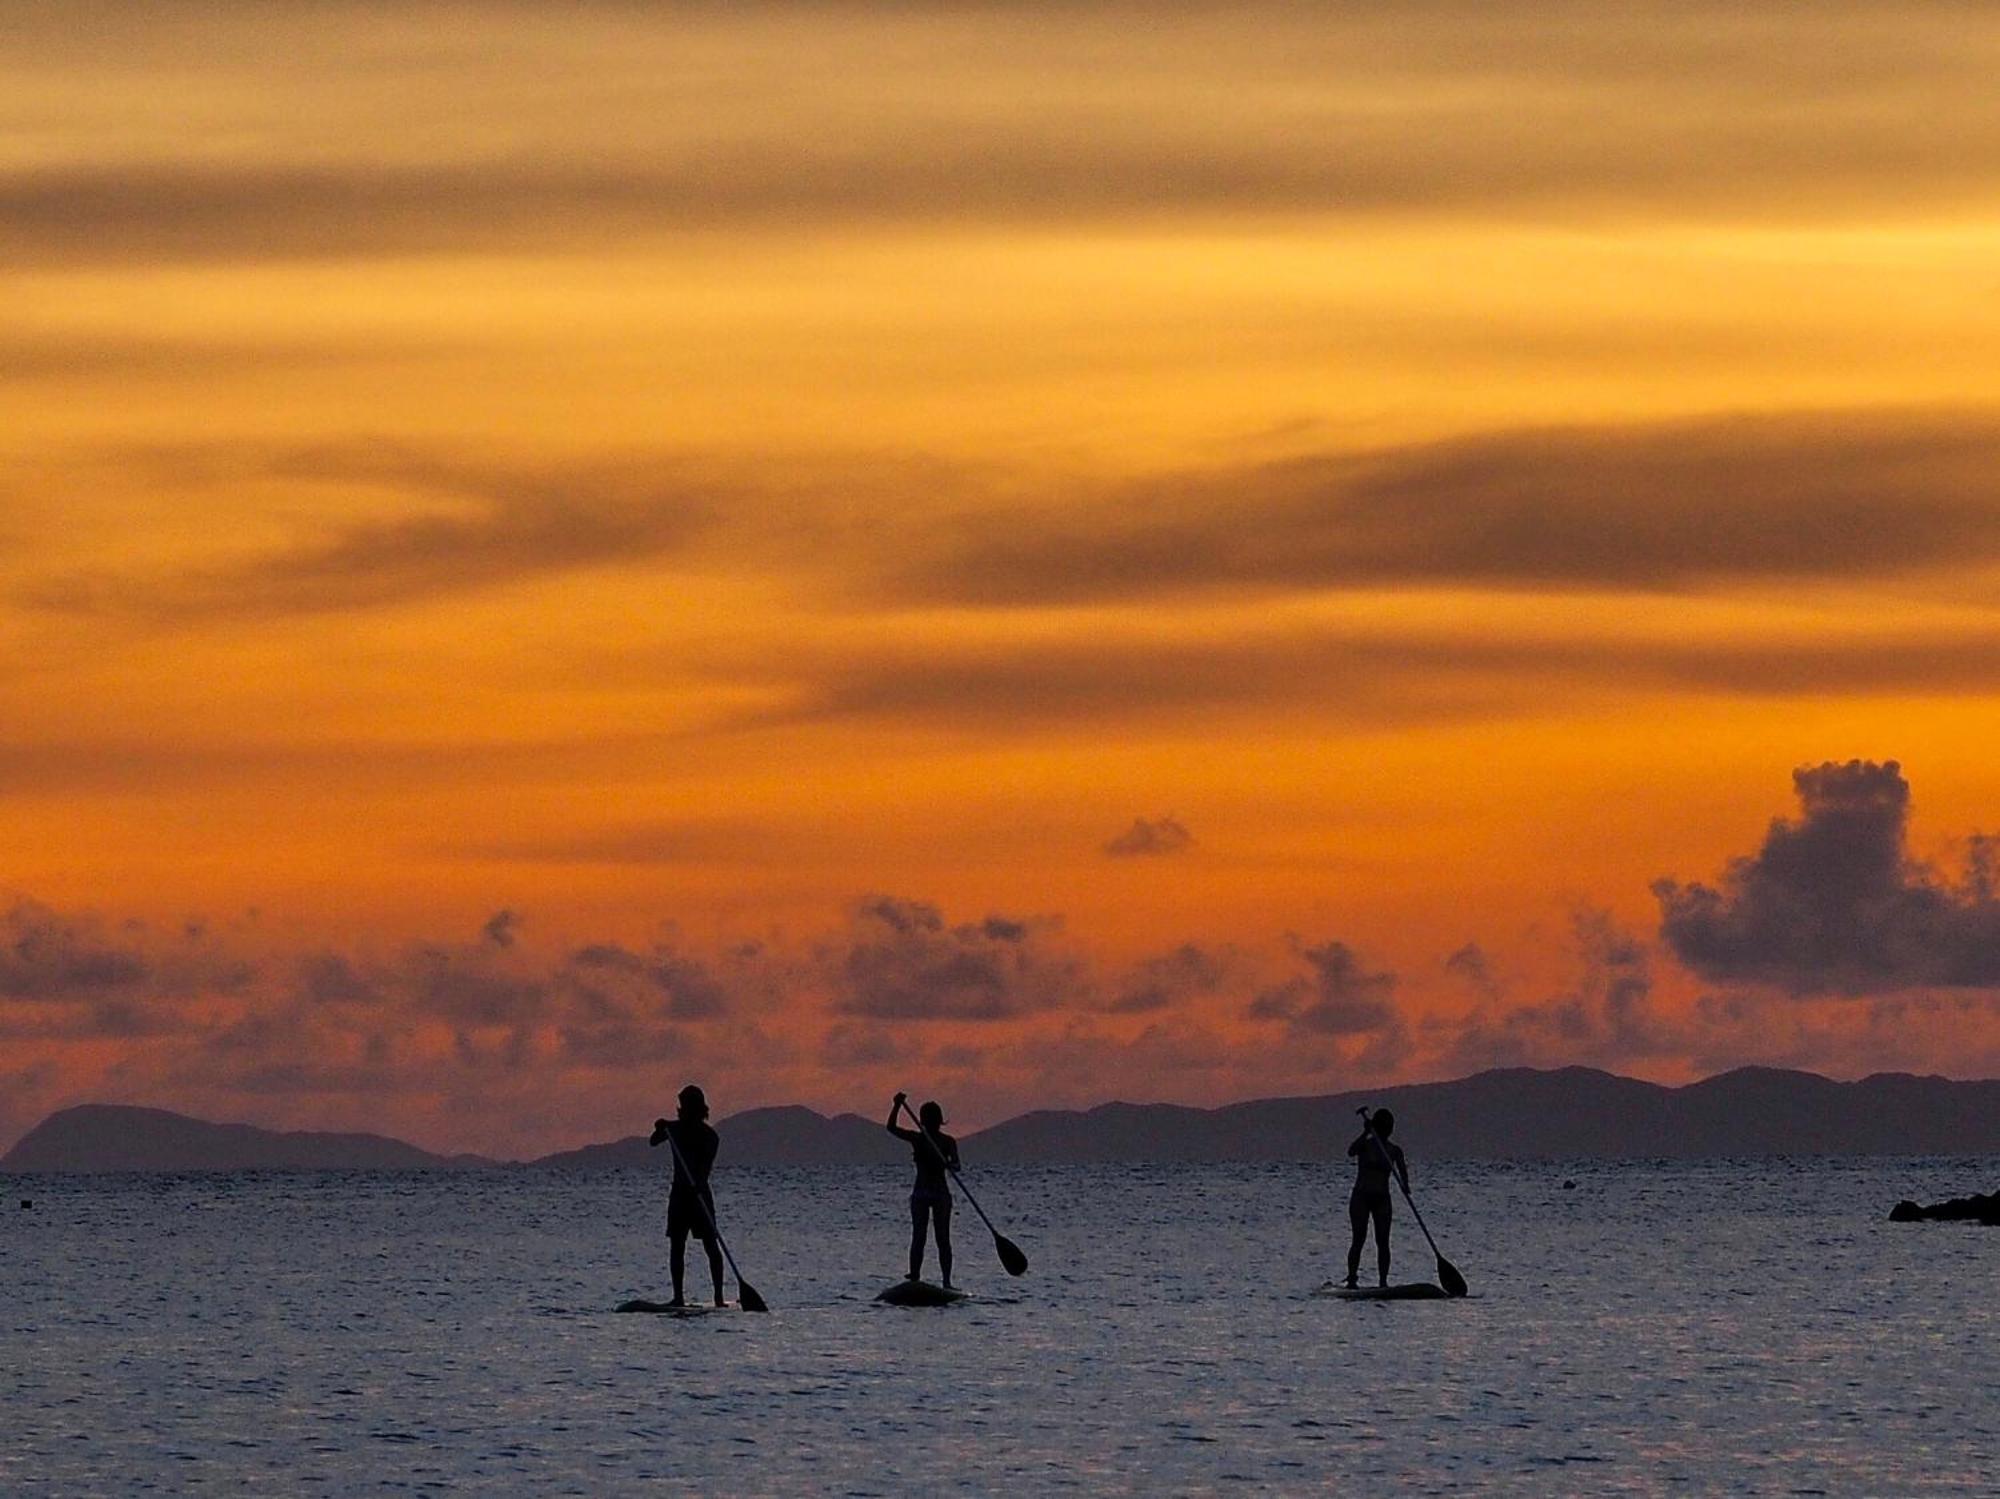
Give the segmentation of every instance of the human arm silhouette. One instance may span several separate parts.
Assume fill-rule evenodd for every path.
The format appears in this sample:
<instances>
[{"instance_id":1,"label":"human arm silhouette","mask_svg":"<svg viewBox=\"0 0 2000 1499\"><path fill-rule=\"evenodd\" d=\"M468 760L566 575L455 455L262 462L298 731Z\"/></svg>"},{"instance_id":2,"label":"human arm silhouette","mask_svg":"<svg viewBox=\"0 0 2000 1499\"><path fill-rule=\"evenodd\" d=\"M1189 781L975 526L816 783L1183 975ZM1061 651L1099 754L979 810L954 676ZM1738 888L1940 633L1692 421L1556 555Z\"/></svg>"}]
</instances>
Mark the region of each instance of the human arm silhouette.
<instances>
[{"instance_id":1,"label":"human arm silhouette","mask_svg":"<svg viewBox=\"0 0 2000 1499\"><path fill-rule=\"evenodd\" d=\"M1379 1161L1385 1175L1393 1174L1400 1182L1406 1197L1409 1191L1409 1175L1404 1152L1375 1129L1372 1115L1365 1108L1358 1111L1362 1116L1364 1123L1363 1133L1349 1145L1347 1155L1360 1160L1364 1175L1375 1161ZM1372 1161L1368 1154L1372 1150Z\"/></svg>"}]
</instances>

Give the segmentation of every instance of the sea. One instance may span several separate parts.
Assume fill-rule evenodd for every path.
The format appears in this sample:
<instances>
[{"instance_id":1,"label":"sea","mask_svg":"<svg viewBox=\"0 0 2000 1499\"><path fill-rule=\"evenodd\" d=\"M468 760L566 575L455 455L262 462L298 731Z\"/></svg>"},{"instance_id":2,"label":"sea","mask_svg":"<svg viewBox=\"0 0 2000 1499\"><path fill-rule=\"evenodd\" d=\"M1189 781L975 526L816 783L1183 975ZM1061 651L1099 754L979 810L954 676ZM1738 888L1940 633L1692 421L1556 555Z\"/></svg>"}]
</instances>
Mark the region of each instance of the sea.
<instances>
[{"instance_id":1,"label":"sea","mask_svg":"<svg viewBox=\"0 0 2000 1499\"><path fill-rule=\"evenodd\" d=\"M1472 1292L1465 1300L1356 1303L1314 1294L1345 1268L1347 1173L1331 1165L994 1168L967 1174L980 1202L1032 1263L1013 1279L962 1196L954 1226L963 1305L903 1310L872 1301L904 1268L907 1182L903 1168L718 1171L719 1213L737 1262L772 1310L682 1318L616 1313L623 1300L668 1295L661 1176L631 1170L0 1177L0 1494L84 1495L156 1492L834 1495L1077 1493L1994 1494L2000 1491L2000 1229L1887 1222L1891 1205L1994 1189L1994 1159L1779 1159L1689 1162L1427 1162L1413 1155L1417 1206ZM1394 1279L1434 1279L1437 1260L1398 1201ZM707 1290L697 1245L690 1289Z\"/></svg>"}]
</instances>

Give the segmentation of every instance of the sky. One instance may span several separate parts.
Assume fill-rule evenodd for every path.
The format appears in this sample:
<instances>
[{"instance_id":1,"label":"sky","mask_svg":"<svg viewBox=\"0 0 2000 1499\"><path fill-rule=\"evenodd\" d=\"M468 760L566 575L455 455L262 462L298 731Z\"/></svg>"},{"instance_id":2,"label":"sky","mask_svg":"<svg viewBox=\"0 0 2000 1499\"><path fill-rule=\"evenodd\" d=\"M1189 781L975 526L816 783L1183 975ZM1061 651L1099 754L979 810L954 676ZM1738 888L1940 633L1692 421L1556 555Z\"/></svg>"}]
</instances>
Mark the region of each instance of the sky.
<instances>
[{"instance_id":1,"label":"sky","mask_svg":"<svg viewBox=\"0 0 2000 1499\"><path fill-rule=\"evenodd\" d=\"M1742 1064L2000 1075L2000 591L2000 13L1962 4L915 5L0 4L0 1147L65 1103L118 1100L279 1127L377 1128L438 1148L524 1154L637 1132L692 1078L728 1113L769 1102L874 1112L897 1087L941 1099L959 1125L1116 1098L1204 1103L1577 1062L1674 1083Z\"/></svg>"}]
</instances>

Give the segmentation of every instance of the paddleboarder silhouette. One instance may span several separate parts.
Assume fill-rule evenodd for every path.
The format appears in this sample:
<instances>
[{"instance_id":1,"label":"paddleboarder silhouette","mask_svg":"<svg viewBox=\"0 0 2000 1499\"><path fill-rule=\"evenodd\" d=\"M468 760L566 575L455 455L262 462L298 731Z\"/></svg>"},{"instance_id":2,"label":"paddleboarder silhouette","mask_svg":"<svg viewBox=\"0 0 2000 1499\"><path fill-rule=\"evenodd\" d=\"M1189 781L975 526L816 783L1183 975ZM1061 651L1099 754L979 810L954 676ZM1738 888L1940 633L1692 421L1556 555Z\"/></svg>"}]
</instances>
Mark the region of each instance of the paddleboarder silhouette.
<instances>
[{"instance_id":1,"label":"paddleboarder silhouette","mask_svg":"<svg viewBox=\"0 0 2000 1499\"><path fill-rule=\"evenodd\" d=\"M723 1263L709 1177L719 1150L719 1134L705 1122L710 1111L701 1087L690 1083L679 1092L676 1120L657 1120L649 1143L656 1147L670 1138L675 1150L674 1176L668 1203L668 1230L674 1307L685 1305L683 1290L686 1240L692 1234L704 1243L711 1271L715 1306L726 1306Z\"/></svg>"},{"instance_id":2,"label":"paddleboarder silhouette","mask_svg":"<svg viewBox=\"0 0 2000 1499\"><path fill-rule=\"evenodd\" d=\"M920 1130L904 1129L897 1124L898 1112L907 1106L907 1094L899 1092L894 1097L886 1124L888 1132L912 1146L916 1172L910 1199L912 1226L908 1280L920 1280L926 1245L927 1229L934 1227L942 1285L951 1288L953 1257L950 1228L953 1200L946 1175L947 1169L956 1170L961 1166L956 1139L941 1130L945 1121L942 1107L935 1101L926 1101L918 1112Z\"/></svg>"},{"instance_id":3,"label":"paddleboarder silhouette","mask_svg":"<svg viewBox=\"0 0 2000 1499\"><path fill-rule=\"evenodd\" d=\"M1390 1233L1392 1217L1391 1172L1399 1179L1406 1196L1410 1187L1404 1152L1389 1141L1395 1125L1392 1112L1383 1108L1370 1116L1363 1110L1363 1133L1349 1146L1347 1154L1357 1161L1357 1175L1349 1200L1352 1240L1348 1254L1345 1287L1357 1287L1361 1255L1372 1222L1376 1239L1379 1285L1388 1286L1391 1260Z\"/></svg>"}]
</instances>

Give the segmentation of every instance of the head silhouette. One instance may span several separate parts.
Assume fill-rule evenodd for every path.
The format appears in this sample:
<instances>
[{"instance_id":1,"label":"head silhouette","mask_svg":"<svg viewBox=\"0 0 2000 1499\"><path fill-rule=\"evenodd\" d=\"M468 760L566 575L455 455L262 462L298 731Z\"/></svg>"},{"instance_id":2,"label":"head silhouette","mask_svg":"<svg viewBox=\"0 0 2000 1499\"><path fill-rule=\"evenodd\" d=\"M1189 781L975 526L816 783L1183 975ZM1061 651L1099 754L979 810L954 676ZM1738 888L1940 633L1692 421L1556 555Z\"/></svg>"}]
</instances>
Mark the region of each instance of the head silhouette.
<instances>
[{"instance_id":1,"label":"head silhouette","mask_svg":"<svg viewBox=\"0 0 2000 1499\"><path fill-rule=\"evenodd\" d=\"M709 1108L702 1089L698 1085L690 1084L682 1089L678 1096L678 1113L681 1118L687 1120L703 1120L708 1116Z\"/></svg>"},{"instance_id":2,"label":"head silhouette","mask_svg":"<svg viewBox=\"0 0 2000 1499\"><path fill-rule=\"evenodd\" d=\"M1385 1139L1392 1134L1395 1123L1393 1113L1386 1108L1378 1110L1372 1117L1371 1124L1376 1134Z\"/></svg>"},{"instance_id":3,"label":"head silhouette","mask_svg":"<svg viewBox=\"0 0 2000 1499\"><path fill-rule=\"evenodd\" d=\"M933 1131L940 1130L945 1121L945 1116L940 1104L933 1100L924 1102L919 1112L919 1118L923 1128Z\"/></svg>"}]
</instances>

